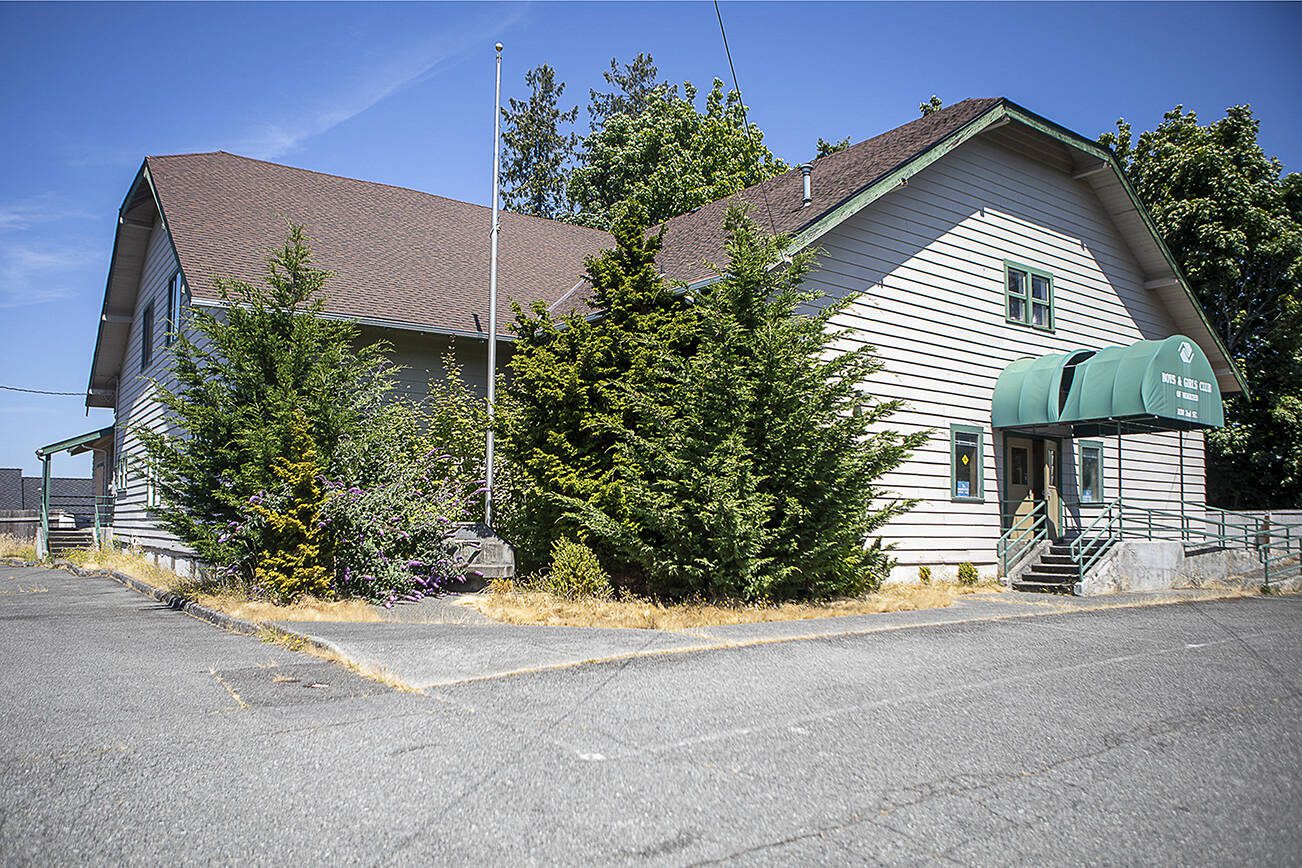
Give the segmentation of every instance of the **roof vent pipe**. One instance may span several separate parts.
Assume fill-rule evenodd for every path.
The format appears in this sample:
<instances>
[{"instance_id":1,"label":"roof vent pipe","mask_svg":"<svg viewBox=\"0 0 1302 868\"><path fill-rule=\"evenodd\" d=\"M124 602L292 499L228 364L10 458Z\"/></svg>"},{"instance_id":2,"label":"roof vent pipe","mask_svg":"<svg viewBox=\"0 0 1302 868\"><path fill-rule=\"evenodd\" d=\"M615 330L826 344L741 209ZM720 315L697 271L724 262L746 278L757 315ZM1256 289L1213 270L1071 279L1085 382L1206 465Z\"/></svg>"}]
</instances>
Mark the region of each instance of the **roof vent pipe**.
<instances>
[{"instance_id":1,"label":"roof vent pipe","mask_svg":"<svg viewBox=\"0 0 1302 868\"><path fill-rule=\"evenodd\" d=\"M812 164L807 163L800 166L803 178L803 198L802 207L809 207L812 201L811 184Z\"/></svg>"}]
</instances>

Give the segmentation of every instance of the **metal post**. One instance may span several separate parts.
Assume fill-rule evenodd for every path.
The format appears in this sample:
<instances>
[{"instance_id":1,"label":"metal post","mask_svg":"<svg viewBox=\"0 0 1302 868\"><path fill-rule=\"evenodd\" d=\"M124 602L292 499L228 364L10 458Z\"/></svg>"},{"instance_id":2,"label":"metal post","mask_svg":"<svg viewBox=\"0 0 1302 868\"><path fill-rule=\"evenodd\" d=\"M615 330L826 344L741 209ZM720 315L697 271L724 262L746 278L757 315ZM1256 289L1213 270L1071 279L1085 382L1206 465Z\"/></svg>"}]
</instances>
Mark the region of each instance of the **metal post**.
<instances>
[{"instance_id":1,"label":"metal post","mask_svg":"<svg viewBox=\"0 0 1302 868\"><path fill-rule=\"evenodd\" d=\"M1184 430L1178 431L1179 443L1179 455L1180 471L1179 480L1180 512L1182 536L1182 541L1187 542L1188 538L1187 522L1185 502L1185 478L1184 467L1185 463L1184 454Z\"/></svg>"},{"instance_id":2,"label":"metal post","mask_svg":"<svg viewBox=\"0 0 1302 868\"><path fill-rule=\"evenodd\" d=\"M38 452L36 456L42 460L42 477L39 534L36 549L38 558L46 558L49 554L50 485L51 481L51 456Z\"/></svg>"},{"instance_id":3,"label":"metal post","mask_svg":"<svg viewBox=\"0 0 1302 868\"><path fill-rule=\"evenodd\" d=\"M492 498L494 475L494 442L496 351L497 265L498 256L500 157L500 93L502 44L497 42L494 120L492 200L491 207L489 299L488 322L487 404L488 429L486 435L485 504L484 513L484 524L491 527L492 521Z\"/></svg>"},{"instance_id":4,"label":"metal post","mask_svg":"<svg viewBox=\"0 0 1302 868\"><path fill-rule=\"evenodd\" d=\"M1123 492L1124 480L1122 456L1122 424L1119 419L1116 424L1117 429L1118 447L1117 469L1118 473L1118 481L1117 488L1118 496L1117 500L1118 506L1118 538L1124 537L1124 511Z\"/></svg>"}]
</instances>

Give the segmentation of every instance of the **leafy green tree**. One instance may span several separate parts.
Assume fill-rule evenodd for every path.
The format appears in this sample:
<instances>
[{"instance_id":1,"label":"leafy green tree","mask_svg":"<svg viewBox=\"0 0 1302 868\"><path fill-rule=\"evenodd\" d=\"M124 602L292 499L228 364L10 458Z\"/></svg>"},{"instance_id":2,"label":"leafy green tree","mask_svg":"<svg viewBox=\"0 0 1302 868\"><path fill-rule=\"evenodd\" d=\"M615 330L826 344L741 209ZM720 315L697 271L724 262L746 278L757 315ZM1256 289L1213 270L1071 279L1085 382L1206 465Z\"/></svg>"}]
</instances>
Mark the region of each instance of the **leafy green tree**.
<instances>
[{"instance_id":1,"label":"leafy green tree","mask_svg":"<svg viewBox=\"0 0 1302 868\"><path fill-rule=\"evenodd\" d=\"M549 218L562 217L569 212L566 190L569 168L578 143L578 135L565 129L577 119L578 106L563 111L559 105L566 83L557 81L554 68L544 64L526 73L525 81L531 92L527 100L511 98L503 109L503 154L501 170L502 195L506 208L520 213Z\"/></svg>"},{"instance_id":2,"label":"leafy green tree","mask_svg":"<svg viewBox=\"0 0 1302 868\"><path fill-rule=\"evenodd\" d=\"M384 343L358 348L358 330L353 324L324 318L322 291L329 274L312 266L309 247L301 226L293 226L284 245L268 259L262 285L222 278L217 280L221 312L194 307L172 346L174 386L158 380L152 384L169 415L171 430L135 429L158 481L162 504L156 511L159 523L195 549L206 563L226 566L244 562L250 549L233 541L230 528L241 523L250 500L284 484L283 461L295 461L309 442L322 467L330 467L341 442L365 428L365 420L393 387ZM253 540L252 551L267 549L261 540Z\"/></svg>"},{"instance_id":3,"label":"leafy green tree","mask_svg":"<svg viewBox=\"0 0 1302 868\"><path fill-rule=\"evenodd\" d=\"M615 57L610 60L610 69L602 73L609 90L605 92L590 88L590 100L588 109L591 130L599 129L610 116L618 114L635 116L641 112L652 94L658 91L663 91L676 94L678 88L659 79L658 69L651 55L647 53L638 53L632 62L624 64L622 70Z\"/></svg>"},{"instance_id":4,"label":"leafy green tree","mask_svg":"<svg viewBox=\"0 0 1302 868\"><path fill-rule=\"evenodd\" d=\"M602 127L585 138L577 166L569 178L568 195L577 209L576 222L608 229L616 203L637 202L653 225L785 171L788 167L763 146L763 133L753 125L747 126L740 96L734 91L725 92L723 83L716 79L706 98L704 112L696 108L697 89L689 82L683 84L683 95L664 88L653 91L637 115L615 114L606 118Z\"/></svg>"},{"instance_id":5,"label":"leafy green tree","mask_svg":"<svg viewBox=\"0 0 1302 868\"><path fill-rule=\"evenodd\" d=\"M940 98L933 94L930 99L919 104L919 108L920 114L924 117L939 111L944 107Z\"/></svg>"},{"instance_id":6,"label":"leafy green tree","mask_svg":"<svg viewBox=\"0 0 1302 868\"><path fill-rule=\"evenodd\" d=\"M518 313L504 446L527 481L522 526L535 562L561 537L578 538L594 550L620 586L667 596L764 600L860 593L882 578L890 562L880 545L865 545L872 532L908 506L885 496L873 482L919 444L924 435L902 436L880 428L897 404L877 401L860 390L877 366L868 347L829 356L829 322L838 308L798 314L814 296L799 289L811 257L803 254L778 269L784 241L768 237L737 211L727 217L729 263L721 279L690 302L663 281L653 263L660 237L646 234L645 214L635 205L619 211L614 228L617 247L588 262L595 318L574 315L557 324L541 307Z\"/></svg>"},{"instance_id":7,"label":"leafy green tree","mask_svg":"<svg viewBox=\"0 0 1302 868\"><path fill-rule=\"evenodd\" d=\"M1113 148L1232 356L1246 372L1252 394L1228 399L1226 428L1209 433L1208 499L1231 507L1285 507L1302 505L1302 174L1283 175L1280 161L1266 156L1258 142L1259 124L1248 105L1231 107L1223 119L1200 125L1195 113L1176 106L1157 128L1134 137L1130 125L1119 119L1116 133L1105 133L1099 141Z\"/></svg>"},{"instance_id":8,"label":"leafy green tree","mask_svg":"<svg viewBox=\"0 0 1302 868\"><path fill-rule=\"evenodd\" d=\"M824 157L849 148L851 143L849 137L833 142L825 140L820 137L817 142L816 154L816 158Z\"/></svg>"}]
</instances>

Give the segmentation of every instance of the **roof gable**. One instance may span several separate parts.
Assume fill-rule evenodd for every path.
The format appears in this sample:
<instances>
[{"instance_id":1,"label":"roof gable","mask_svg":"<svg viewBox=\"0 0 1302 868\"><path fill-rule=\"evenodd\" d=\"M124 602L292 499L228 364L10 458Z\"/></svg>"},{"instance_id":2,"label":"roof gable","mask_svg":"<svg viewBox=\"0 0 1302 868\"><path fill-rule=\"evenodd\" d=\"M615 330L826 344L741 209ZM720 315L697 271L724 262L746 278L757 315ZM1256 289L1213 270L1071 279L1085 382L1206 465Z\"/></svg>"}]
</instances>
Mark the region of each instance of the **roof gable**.
<instances>
[{"instance_id":1,"label":"roof gable","mask_svg":"<svg viewBox=\"0 0 1302 868\"><path fill-rule=\"evenodd\" d=\"M723 218L729 206L744 205L761 226L792 237L791 252L811 246L826 233L907 181L909 177L973 138L1012 125L1059 145L1058 167L1092 186L1146 273L1145 287L1159 296L1181 332L1196 340L1211 361L1223 393L1245 391L1246 379L1235 364L1111 151L1003 98L968 99L813 163L811 205L803 206L803 180L797 168L663 224L665 242L658 260L666 276L690 285L710 282L719 276L706 263L725 264Z\"/></svg>"}]
</instances>

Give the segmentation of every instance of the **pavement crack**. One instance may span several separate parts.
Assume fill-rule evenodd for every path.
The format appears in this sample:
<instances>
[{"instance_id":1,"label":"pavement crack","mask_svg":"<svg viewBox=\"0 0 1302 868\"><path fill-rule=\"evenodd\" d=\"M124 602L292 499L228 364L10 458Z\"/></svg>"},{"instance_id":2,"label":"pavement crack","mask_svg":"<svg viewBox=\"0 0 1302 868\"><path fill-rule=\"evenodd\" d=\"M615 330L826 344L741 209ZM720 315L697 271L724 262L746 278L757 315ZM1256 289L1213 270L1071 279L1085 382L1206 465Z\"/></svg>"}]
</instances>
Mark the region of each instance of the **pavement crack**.
<instances>
[{"instance_id":1,"label":"pavement crack","mask_svg":"<svg viewBox=\"0 0 1302 868\"><path fill-rule=\"evenodd\" d=\"M235 702L236 706L226 710L233 711L241 711L249 708L249 704L244 700L231 684L220 675L215 668L210 668L210 673L215 680L226 690Z\"/></svg>"}]
</instances>

